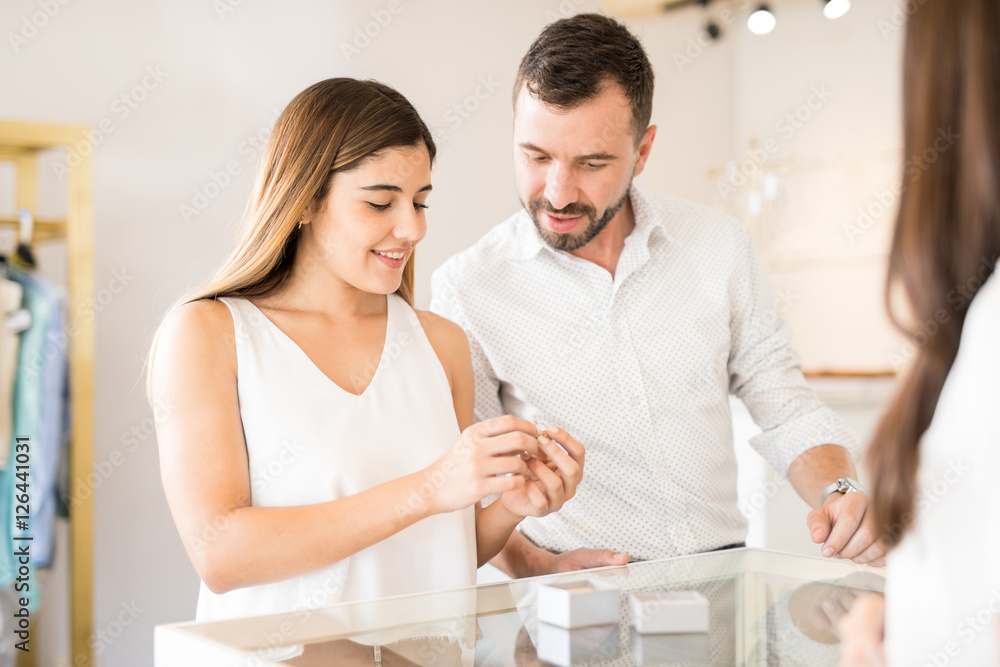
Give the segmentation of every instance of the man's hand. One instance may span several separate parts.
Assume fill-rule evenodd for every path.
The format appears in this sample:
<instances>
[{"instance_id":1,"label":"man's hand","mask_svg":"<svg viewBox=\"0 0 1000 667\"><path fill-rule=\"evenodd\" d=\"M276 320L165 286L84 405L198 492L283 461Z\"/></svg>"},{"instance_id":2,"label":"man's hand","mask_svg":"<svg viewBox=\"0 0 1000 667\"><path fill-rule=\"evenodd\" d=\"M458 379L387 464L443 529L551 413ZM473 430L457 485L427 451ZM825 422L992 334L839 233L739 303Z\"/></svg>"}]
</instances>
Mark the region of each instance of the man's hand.
<instances>
[{"instance_id":1,"label":"man's hand","mask_svg":"<svg viewBox=\"0 0 1000 667\"><path fill-rule=\"evenodd\" d=\"M581 548L553 556L550 567L550 573L566 572L585 569L610 566L622 566L627 565L630 559L628 554L616 553L606 549L598 549Z\"/></svg>"},{"instance_id":2,"label":"man's hand","mask_svg":"<svg viewBox=\"0 0 1000 667\"><path fill-rule=\"evenodd\" d=\"M885 565L886 545L880 540L872 513L867 511L868 497L864 492L853 492L845 494L831 492L823 506L811 511L807 517L807 523L813 543L823 543L822 554L827 557L849 559L857 563L880 567Z\"/></svg>"},{"instance_id":3,"label":"man's hand","mask_svg":"<svg viewBox=\"0 0 1000 667\"><path fill-rule=\"evenodd\" d=\"M812 540L823 545L822 550L823 556L849 559L857 563L883 566L887 545L881 540L872 513L867 512L868 498L862 491L843 494L838 492L830 493L824 504L808 514L807 523ZM820 503L822 491L834 480L844 477L856 477L855 467L847 450L839 445L825 444L808 449L793 460L786 475L798 494L813 508Z\"/></svg>"},{"instance_id":4,"label":"man's hand","mask_svg":"<svg viewBox=\"0 0 1000 667\"><path fill-rule=\"evenodd\" d=\"M625 565L630 561L627 554L617 554L609 550L582 548L559 554L555 554L539 547L532 542L516 529L511 535L503 549L489 562L512 578L520 578L600 567Z\"/></svg>"}]
</instances>

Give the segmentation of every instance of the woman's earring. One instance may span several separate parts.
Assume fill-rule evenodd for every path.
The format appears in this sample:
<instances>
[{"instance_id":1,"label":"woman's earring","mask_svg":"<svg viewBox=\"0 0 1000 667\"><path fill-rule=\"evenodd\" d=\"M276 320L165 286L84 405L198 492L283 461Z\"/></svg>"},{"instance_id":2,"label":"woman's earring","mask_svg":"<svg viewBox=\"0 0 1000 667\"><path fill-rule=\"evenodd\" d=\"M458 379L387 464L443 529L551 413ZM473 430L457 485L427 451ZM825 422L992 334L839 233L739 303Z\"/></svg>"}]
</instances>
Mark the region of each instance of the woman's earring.
<instances>
[{"instance_id":1,"label":"woman's earring","mask_svg":"<svg viewBox=\"0 0 1000 667\"><path fill-rule=\"evenodd\" d=\"M303 224L303 220L300 218L299 222L298 220L298 224L297 228L300 229L301 229Z\"/></svg>"}]
</instances>

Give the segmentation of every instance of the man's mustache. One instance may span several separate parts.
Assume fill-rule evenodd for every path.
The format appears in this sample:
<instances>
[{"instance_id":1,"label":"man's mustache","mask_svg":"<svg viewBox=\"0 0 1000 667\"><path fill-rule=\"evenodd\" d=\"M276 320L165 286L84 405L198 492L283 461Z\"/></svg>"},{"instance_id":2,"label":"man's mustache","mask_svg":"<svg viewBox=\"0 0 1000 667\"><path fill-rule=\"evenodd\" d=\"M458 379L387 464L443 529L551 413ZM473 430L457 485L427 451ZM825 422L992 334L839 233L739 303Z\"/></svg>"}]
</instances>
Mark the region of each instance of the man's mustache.
<instances>
[{"instance_id":1,"label":"man's mustache","mask_svg":"<svg viewBox=\"0 0 1000 667\"><path fill-rule=\"evenodd\" d=\"M566 215L573 216L584 215L593 216L595 212L592 207L578 204L571 204L561 209L557 209L550 205L547 201L541 200L534 200L532 203L532 209L537 212L546 212L558 215Z\"/></svg>"}]
</instances>

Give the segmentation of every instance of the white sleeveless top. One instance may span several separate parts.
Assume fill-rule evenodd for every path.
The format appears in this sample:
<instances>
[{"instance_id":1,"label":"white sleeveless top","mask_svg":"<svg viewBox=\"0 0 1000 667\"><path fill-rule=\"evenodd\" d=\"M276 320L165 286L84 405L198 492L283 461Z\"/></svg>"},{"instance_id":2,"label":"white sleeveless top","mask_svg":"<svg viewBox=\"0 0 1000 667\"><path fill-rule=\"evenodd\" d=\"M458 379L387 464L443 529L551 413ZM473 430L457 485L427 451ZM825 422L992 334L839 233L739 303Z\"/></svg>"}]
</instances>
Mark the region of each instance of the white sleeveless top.
<instances>
[{"instance_id":1,"label":"white sleeveless top","mask_svg":"<svg viewBox=\"0 0 1000 667\"><path fill-rule=\"evenodd\" d=\"M946 379L929 426L919 443L918 493L915 499L913 526L887 558L885 643L888 666L945 665L949 667L976 667L1000 665L1000 528L996 525L997 485L1000 471L1000 262L968 306L957 357Z\"/></svg>"},{"instance_id":2,"label":"white sleeveless top","mask_svg":"<svg viewBox=\"0 0 1000 667\"><path fill-rule=\"evenodd\" d=\"M244 298L219 298L231 309L235 328L239 403L248 455L252 506L293 506L320 503L346 497L424 468L444 454L460 435L447 376L414 311L398 295L387 296L387 332L381 360L368 388L360 395L351 394L330 380L289 337ZM476 582L475 509L470 508L424 519L385 540L325 568L286 580L214 594L202 581L196 615L199 622L318 608L344 602L469 586ZM337 525L316 526L310 529L337 532Z\"/></svg>"}]
</instances>

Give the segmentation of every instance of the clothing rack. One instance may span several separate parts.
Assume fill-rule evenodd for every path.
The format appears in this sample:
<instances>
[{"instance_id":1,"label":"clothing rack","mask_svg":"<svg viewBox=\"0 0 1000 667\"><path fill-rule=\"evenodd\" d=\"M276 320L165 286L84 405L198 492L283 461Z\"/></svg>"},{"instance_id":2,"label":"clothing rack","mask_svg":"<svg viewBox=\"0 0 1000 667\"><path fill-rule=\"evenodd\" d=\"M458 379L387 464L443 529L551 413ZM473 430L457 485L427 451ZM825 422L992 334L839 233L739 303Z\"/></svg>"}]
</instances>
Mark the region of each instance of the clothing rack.
<instances>
[{"instance_id":1,"label":"clothing rack","mask_svg":"<svg viewBox=\"0 0 1000 667\"><path fill-rule=\"evenodd\" d=\"M75 166L69 168L67 183L68 193L66 218L62 220L35 220L33 238L36 243L65 238L67 244L67 275L69 306L67 329L76 333L69 337L68 354L72 416L70 443L70 490L76 490L79 484L85 484L93 461L95 328L93 318L82 318L83 306L94 294L94 247L92 142L89 128L0 120L0 161L13 162L16 170L16 209L26 208L33 212L38 210L38 158L40 152L52 149L72 150ZM71 665L94 665L91 646L93 606L93 493L82 498L71 492L70 502L68 566L70 582L70 626ZM18 667L33 667L35 652L19 652ZM18 225L16 218L0 216L0 226Z\"/></svg>"}]
</instances>

